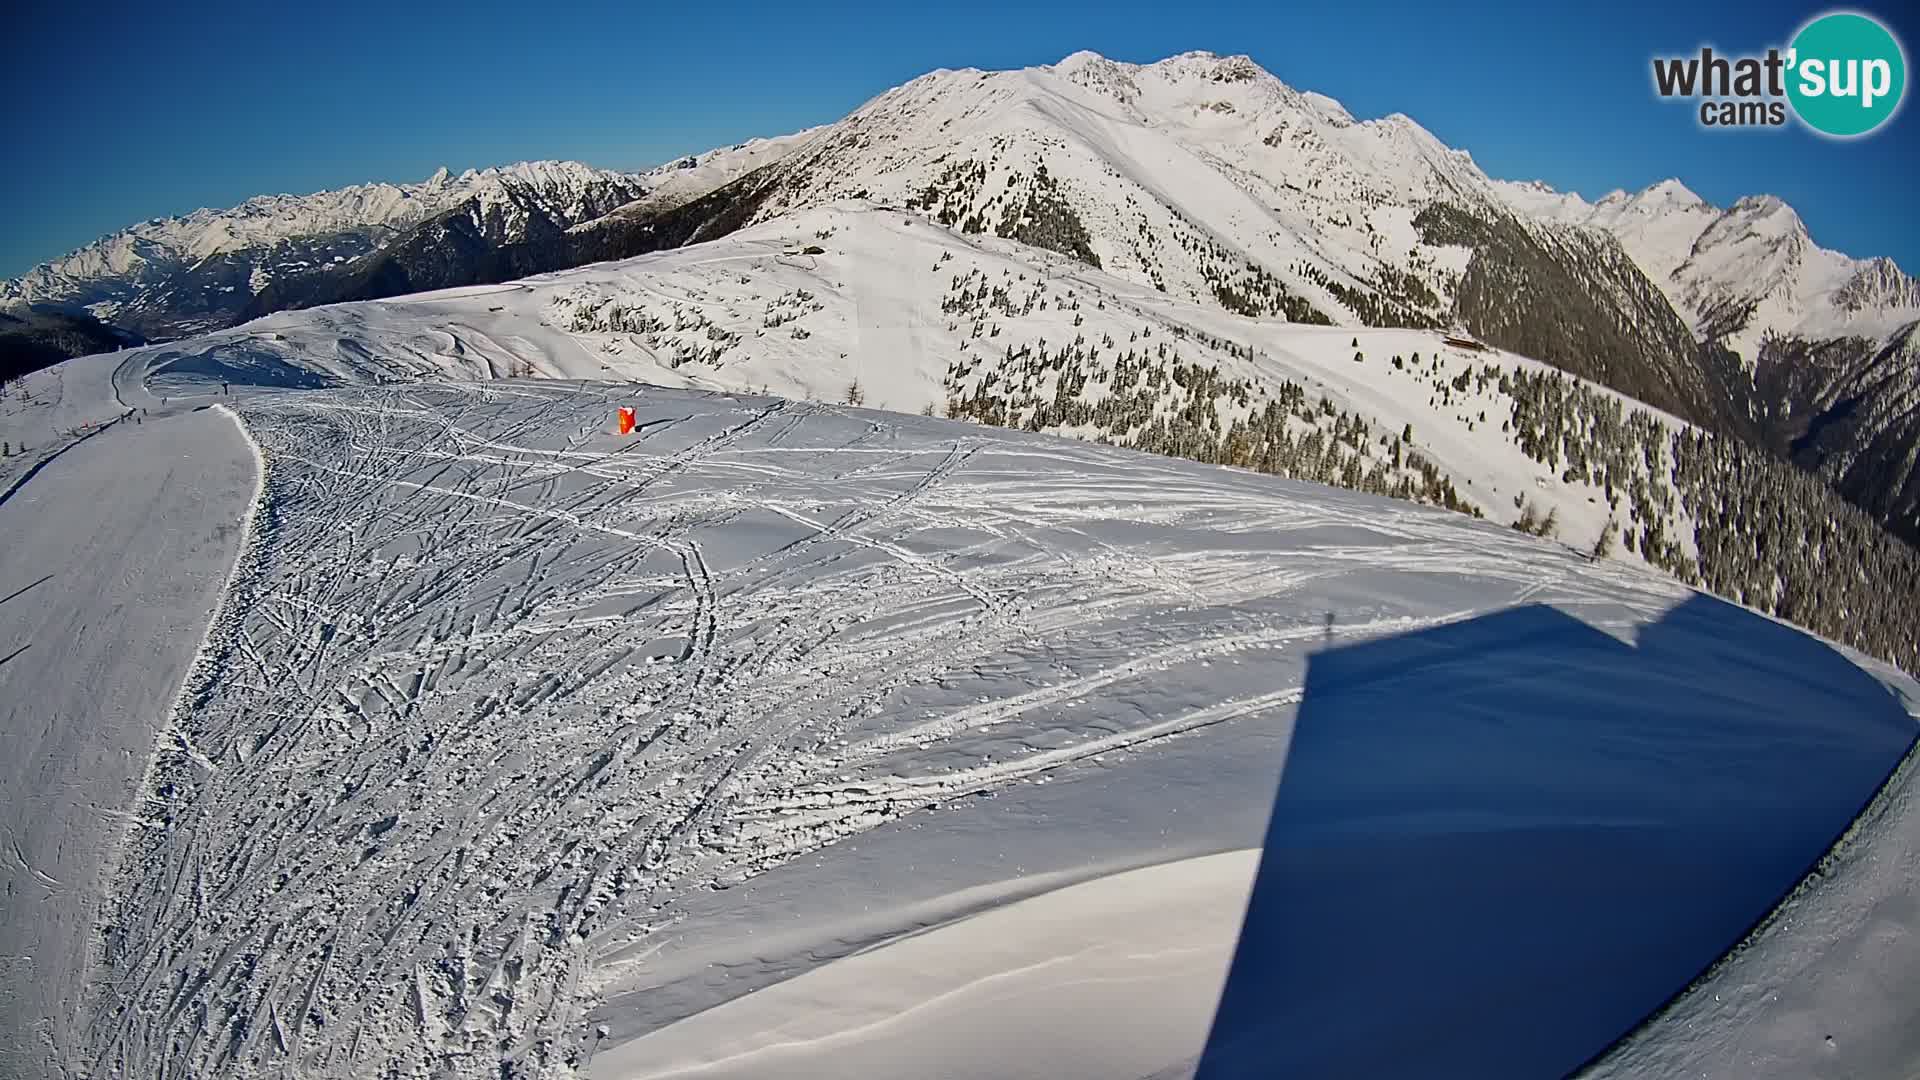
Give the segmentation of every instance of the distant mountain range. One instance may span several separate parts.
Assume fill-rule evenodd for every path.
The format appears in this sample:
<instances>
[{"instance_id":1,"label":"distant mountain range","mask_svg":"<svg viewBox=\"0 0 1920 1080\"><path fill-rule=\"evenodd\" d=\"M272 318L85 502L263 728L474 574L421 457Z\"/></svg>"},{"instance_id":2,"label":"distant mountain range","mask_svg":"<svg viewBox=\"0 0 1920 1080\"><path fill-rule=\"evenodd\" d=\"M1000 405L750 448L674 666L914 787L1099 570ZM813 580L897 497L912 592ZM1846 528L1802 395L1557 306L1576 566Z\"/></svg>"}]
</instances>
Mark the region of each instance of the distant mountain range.
<instances>
[{"instance_id":1,"label":"distant mountain range","mask_svg":"<svg viewBox=\"0 0 1920 1080\"><path fill-rule=\"evenodd\" d=\"M519 270L511 252L554 249L567 229L622 207L670 206L703 193L751 168L781 141L761 140L680 160L643 174L604 170L573 162L531 162L452 175L445 168L417 184L374 183L302 196L259 196L228 210L207 210L139 223L0 285L0 307L63 308L159 341L190 336L313 299L387 295L512 276Z\"/></svg>"},{"instance_id":2,"label":"distant mountain range","mask_svg":"<svg viewBox=\"0 0 1920 1080\"><path fill-rule=\"evenodd\" d=\"M1402 114L1361 122L1330 98L1289 87L1246 58L1192 52L1143 66L1079 52L1057 64L1017 71L939 70L881 94L833 125L705 153L643 173L613 173L572 163L539 163L298 197L278 196L135 226L0 286L0 305L58 305L156 340L195 334L277 310L512 279L707 240L804 210L850 199L907 210L965 233L991 234L1068 257L1176 298L1249 316L1311 323L1451 329L1590 378L1700 426L1757 443L1813 472L1910 541L1920 537L1920 365L1915 356L1920 284L1885 259L1859 260L1816 246L1792 207L1765 195L1714 208L1673 180L1592 202L1536 184L1496 180Z\"/></svg>"},{"instance_id":3,"label":"distant mountain range","mask_svg":"<svg viewBox=\"0 0 1920 1080\"><path fill-rule=\"evenodd\" d=\"M497 242L532 235L595 217L646 194L642 178L567 162L538 162L452 175L443 169L419 184L369 184L305 196L259 196L227 211L202 210L182 217L151 220L132 226L0 286L0 303L23 301L83 308L99 319L155 339L183 337L230 325L258 312L259 299L292 279L345 278L362 273L370 257L448 222L473 220Z\"/></svg>"}]
</instances>

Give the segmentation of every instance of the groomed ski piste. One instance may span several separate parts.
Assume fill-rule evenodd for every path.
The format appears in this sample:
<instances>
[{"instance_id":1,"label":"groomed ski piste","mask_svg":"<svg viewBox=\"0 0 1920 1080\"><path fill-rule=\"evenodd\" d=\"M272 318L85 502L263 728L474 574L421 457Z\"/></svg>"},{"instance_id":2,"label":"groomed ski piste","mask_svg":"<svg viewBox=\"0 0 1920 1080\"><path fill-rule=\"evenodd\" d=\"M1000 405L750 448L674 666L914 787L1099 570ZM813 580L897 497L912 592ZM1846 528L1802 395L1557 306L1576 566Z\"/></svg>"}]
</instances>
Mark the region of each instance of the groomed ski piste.
<instances>
[{"instance_id":1,"label":"groomed ski piste","mask_svg":"<svg viewBox=\"0 0 1920 1080\"><path fill-rule=\"evenodd\" d=\"M66 362L0 403L10 456L0 526L0 708L7 720L5 908L0 981L6 1073L107 1076L1204 1076L1353 1074L1879 1076L1913 1062L1916 838L1911 763L1920 686L1881 665L1651 573L1443 510L1048 436L728 388L605 381L606 350L513 309L564 275L523 285L283 315L193 342ZM856 376L884 395L884 348L911 352L911 318L878 335ZM636 433L613 433L617 408L636 409ZM1531 483L1521 463L1486 484Z\"/></svg>"}]
</instances>

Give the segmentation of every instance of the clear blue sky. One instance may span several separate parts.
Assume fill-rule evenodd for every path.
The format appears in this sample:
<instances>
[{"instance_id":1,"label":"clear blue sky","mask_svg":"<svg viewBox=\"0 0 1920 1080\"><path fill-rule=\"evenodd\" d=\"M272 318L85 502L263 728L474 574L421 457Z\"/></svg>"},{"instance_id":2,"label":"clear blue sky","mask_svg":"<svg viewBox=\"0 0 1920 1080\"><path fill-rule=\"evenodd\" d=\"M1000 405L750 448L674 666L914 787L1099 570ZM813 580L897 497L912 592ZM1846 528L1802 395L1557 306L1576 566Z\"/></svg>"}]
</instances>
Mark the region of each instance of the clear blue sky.
<instances>
[{"instance_id":1,"label":"clear blue sky","mask_svg":"<svg viewBox=\"0 0 1920 1080\"><path fill-rule=\"evenodd\" d=\"M1447 11L1452 6L1348 1L1303 14L1281 5L1119 2L1042 8L1011 4L924 5L592 4L239 3L83 5L27 0L0 24L0 76L9 106L7 169L0 170L0 275L11 275L139 219L233 204L254 193L295 192L536 158L573 158L608 167L638 168L697 150L837 119L872 95L934 67L1016 67L1051 62L1081 47L1143 63L1190 48L1249 55L1291 85L1333 95L1362 119L1404 111L1499 178L1537 179L1593 197L1675 175L1721 206L1746 193L1771 192L1796 205L1818 242L1857 255L1892 255L1908 272L1920 272L1914 191L1920 187L1920 110L1910 102L1881 133L1846 144L1799 131L1702 132L1687 105L1654 100L1648 60L1712 44L1731 53L1780 44L1821 7L1734 3L1530 7L1521 13ZM1867 7L1920 53L1920 26L1898 6Z\"/></svg>"}]
</instances>

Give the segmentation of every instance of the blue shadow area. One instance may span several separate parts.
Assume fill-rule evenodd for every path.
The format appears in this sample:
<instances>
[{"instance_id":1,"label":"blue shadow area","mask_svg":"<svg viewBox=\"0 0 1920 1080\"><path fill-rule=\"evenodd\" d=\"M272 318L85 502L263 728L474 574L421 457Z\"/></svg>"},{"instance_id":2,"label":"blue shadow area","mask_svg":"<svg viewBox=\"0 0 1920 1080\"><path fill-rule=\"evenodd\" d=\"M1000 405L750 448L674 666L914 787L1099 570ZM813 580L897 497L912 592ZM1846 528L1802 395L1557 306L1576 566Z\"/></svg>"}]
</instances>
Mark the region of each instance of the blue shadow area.
<instances>
[{"instance_id":1,"label":"blue shadow area","mask_svg":"<svg viewBox=\"0 0 1920 1080\"><path fill-rule=\"evenodd\" d=\"M1206 1078L1292 1076L1550 1077L1574 1071L1667 1001L1741 938L1809 871L1882 784L1915 738L1915 724L1884 687L1821 642L1713 598L1696 594L1627 644L1549 606L1526 606L1455 624L1326 651L1313 657L1241 934L1197 1075Z\"/></svg>"}]
</instances>

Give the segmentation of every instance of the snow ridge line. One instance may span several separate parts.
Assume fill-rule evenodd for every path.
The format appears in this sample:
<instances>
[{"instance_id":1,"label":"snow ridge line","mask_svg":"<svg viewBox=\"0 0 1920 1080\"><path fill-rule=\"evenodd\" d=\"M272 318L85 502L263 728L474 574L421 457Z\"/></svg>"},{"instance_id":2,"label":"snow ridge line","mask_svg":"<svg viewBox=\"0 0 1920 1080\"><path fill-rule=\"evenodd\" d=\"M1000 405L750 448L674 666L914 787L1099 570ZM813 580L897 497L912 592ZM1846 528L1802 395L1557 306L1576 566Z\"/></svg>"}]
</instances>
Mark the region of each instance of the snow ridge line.
<instances>
[{"instance_id":1,"label":"snow ridge line","mask_svg":"<svg viewBox=\"0 0 1920 1080\"><path fill-rule=\"evenodd\" d=\"M166 722L155 729L154 748L149 752L120 838L112 868L105 879L110 883L99 909L102 917L121 910L130 893L129 878L139 867L131 857L135 830L151 826L139 810L153 800L156 772L169 746L201 762L205 761L183 736L180 724L192 701L204 695L218 665L212 657L217 645L237 632L240 610L234 599L242 582L256 575L264 561L265 541L257 522L266 500L269 465L258 443L238 413L223 403L211 407L231 421L254 459L254 489L242 517L240 542L221 589L215 611L210 614L194 657L184 673ZM89 996L98 999L94 980L107 973L106 937L97 922L90 936L87 976ZM116 1025L107 1047L89 1046L96 1061L116 1044L124 1025ZM82 1030L101 1031L101 1024L92 1024Z\"/></svg>"}]
</instances>

